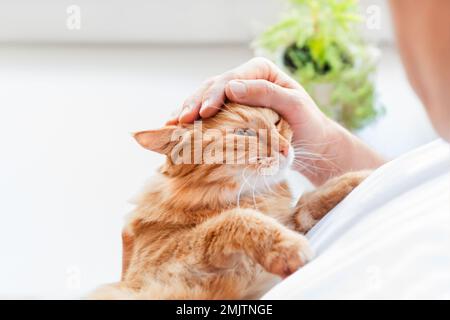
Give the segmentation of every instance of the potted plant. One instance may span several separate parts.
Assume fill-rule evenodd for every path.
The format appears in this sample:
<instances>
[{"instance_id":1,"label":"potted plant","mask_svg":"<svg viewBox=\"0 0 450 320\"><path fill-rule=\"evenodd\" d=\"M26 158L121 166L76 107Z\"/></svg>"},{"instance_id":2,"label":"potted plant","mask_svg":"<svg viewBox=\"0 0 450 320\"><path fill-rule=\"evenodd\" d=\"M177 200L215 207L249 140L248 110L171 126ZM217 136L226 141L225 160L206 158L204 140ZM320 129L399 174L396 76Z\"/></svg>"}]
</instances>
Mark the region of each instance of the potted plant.
<instances>
[{"instance_id":1,"label":"potted plant","mask_svg":"<svg viewBox=\"0 0 450 320\"><path fill-rule=\"evenodd\" d=\"M376 50L363 41L358 32L357 23L361 21L356 0L290 0L290 12L278 23L272 26L257 39L255 45L267 56L277 63L304 87L324 112L351 130L359 129L371 122L383 111L375 102L375 89L373 79L376 63Z\"/></svg>"}]
</instances>

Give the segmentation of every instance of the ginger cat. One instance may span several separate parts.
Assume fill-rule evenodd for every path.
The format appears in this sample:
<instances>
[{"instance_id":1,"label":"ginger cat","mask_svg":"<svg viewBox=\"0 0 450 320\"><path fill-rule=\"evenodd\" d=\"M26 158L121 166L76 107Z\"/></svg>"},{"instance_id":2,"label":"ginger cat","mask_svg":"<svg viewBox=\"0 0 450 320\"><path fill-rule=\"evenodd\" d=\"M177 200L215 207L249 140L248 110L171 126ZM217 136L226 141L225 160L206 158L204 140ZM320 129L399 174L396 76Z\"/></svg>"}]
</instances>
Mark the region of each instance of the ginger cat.
<instances>
[{"instance_id":1,"label":"ginger cat","mask_svg":"<svg viewBox=\"0 0 450 320\"><path fill-rule=\"evenodd\" d=\"M219 112L215 117L203 120L201 129L192 124L165 127L161 129L136 133L135 137L138 143L147 149L166 155L167 160L137 202L137 207L129 217L123 232L123 265L121 282L101 287L90 296L95 299L257 299L282 278L287 277L312 259L313 255L304 234L366 177L367 172L349 173L331 180L314 191L303 195L296 206L292 205L292 196L285 181L285 176L294 159L294 153L291 145L292 133L287 123L274 112L265 108L254 108L233 104ZM225 156L241 151L241 158L233 163L206 163L198 160L180 164L174 154L183 148L183 157L196 158L191 144L203 147L200 160L204 160L208 150L223 151ZM224 141L196 136L199 130L204 133L212 129L217 133L227 133ZM258 150L265 148L267 155L249 158L252 141ZM265 128L270 136L279 139L274 145L268 137L262 137L256 133ZM174 140L174 132L182 128L185 132ZM244 147L237 148L235 141L242 141ZM266 175L262 169L268 169L272 174Z\"/></svg>"}]
</instances>

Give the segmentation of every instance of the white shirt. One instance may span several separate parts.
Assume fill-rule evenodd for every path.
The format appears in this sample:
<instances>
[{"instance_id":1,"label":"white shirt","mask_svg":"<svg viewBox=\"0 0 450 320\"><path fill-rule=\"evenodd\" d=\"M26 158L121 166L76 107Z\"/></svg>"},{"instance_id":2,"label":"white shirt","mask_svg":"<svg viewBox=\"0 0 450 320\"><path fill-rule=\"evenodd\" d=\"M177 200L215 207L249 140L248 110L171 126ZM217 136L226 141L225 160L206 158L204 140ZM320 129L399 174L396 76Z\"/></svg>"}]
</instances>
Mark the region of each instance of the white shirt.
<instances>
[{"instance_id":1,"label":"white shirt","mask_svg":"<svg viewBox=\"0 0 450 320\"><path fill-rule=\"evenodd\" d=\"M440 139L400 157L379 168L312 229L307 235L316 254L316 258L306 266L278 285L265 295L264 299L450 299L450 145Z\"/></svg>"}]
</instances>

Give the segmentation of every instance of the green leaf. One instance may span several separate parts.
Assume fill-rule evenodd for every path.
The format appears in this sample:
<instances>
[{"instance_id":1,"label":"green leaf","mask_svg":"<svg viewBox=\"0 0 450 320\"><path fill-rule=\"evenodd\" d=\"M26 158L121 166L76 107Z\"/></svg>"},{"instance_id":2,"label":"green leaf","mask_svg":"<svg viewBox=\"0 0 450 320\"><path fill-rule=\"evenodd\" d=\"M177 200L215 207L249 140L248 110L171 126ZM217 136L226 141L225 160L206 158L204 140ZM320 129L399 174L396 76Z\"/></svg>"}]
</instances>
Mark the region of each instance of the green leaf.
<instances>
[{"instance_id":1,"label":"green leaf","mask_svg":"<svg viewBox=\"0 0 450 320\"><path fill-rule=\"evenodd\" d=\"M374 63L367 53L368 46L361 38L357 25L362 19L358 12L358 2L354 0L288 0L290 4L288 14L276 24L267 29L256 41L256 45L267 50L273 54L272 59L279 64L281 60L274 54L280 51L284 53L282 64L290 73L312 96L316 101L323 100L316 96L316 86L323 83L332 85L331 96L328 103L319 106L326 114L332 117L350 129L358 129L370 122L382 113L375 105L376 94L372 79L375 68Z\"/></svg>"}]
</instances>

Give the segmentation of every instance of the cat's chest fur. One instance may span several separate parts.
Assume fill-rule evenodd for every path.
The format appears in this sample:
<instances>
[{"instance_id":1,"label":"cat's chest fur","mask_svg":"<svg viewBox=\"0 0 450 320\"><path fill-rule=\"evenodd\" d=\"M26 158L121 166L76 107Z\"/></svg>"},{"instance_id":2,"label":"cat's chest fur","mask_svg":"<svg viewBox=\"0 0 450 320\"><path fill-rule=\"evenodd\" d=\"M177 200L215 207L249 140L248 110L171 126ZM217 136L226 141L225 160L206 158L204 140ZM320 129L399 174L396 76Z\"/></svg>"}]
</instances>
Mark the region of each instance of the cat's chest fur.
<instances>
[{"instance_id":1,"label":"cat's chest fur","mask_svg":"<svg viewBox=\"0 0 450 320\"><path fill-rule=\"evenodd\" d=\"M262 192L258 191L242 193L239 198L236 193L225 189L220 185L213 185L206 187L186 184L181 187L170 181L161 174L157 174L153 177L152 181L136 201L136 208L129 217L129 223L139 221L147 223L163 223L193 226L203 222L228 210L236 208L251 208L274 218L284 225L290 226L293 196L286 182L281 182Z\"/></svg>"},{"instance_id":2,"label":"cat's chest fur","mask_svg":"<svg viewBox=\"0 0 450 320\"><path fill-rule=\"evenodd\" d=\"M237 202L235 195L230 197L225 190L211 186L203 191L187 185L181 191L163 176L157 174L138 200L135 211L130 215L124 231L127 236L133 238L133 248L130 252L128 267L124 270L123 277L128 283L132 283L138 288L151 279L158 282L169 283L175 278L179 279L185 277L204 286L209 283L217 283L220 288L226 283L237 281L242 286L241 290L246 292L245 297L257 297L262 292L274 285L274 281L278 281L277 277L264 271L260 266L248 262L238 265L232 276L205 274L201 277L193 276L190 268L180 267L186 264L186 260L193 251L203 254L197 249L183 245L185 235L190 233L201 225L220 216L227 211L239 208L244 209L252 209L275 219L280 223L292 229L293 225L292 216L292 196L287 184L283 183L272 185L270 191L243 193ZM237 275L241 276L247 274L242 280L238 280ZM232 197L236 201L228 201ZM174 266L178 266L175 271Z\"/></svg>"},{"instance_id":3,"label":"cat's chest fur","mask_svg":"<svg viewBox=\"0 0 450 320\"><path fill-rule=\"evenodd\" d=\"M240 202L240 208L250 208L258 211L277 220L284 225L291 227L292 219L292 195L286 183L282 183L274 186L271 191L262 194L247 196Z\"/></svg>"}]
</instances>

